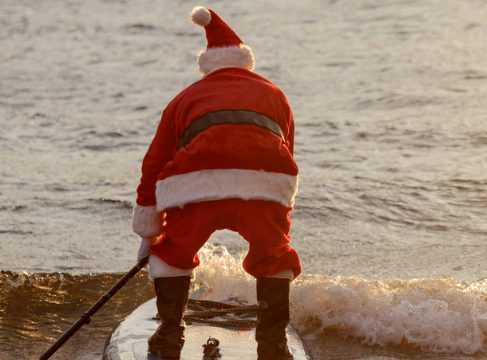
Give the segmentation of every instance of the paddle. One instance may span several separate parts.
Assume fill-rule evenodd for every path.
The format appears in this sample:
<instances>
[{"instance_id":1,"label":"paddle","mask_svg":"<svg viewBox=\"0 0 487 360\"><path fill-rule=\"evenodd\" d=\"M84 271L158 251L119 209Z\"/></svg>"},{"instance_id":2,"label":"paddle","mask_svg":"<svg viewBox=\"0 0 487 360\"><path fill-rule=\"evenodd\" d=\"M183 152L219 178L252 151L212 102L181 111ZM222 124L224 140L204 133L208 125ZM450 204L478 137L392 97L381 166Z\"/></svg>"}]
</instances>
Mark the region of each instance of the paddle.
<instances>
[{"instance_id":1,"label":"paddle","mask_svg":"<svg viewBox=\"0 0 487 360\"><path fill-rule=\"evenodd\" d=\"M89 324L91 317L116 293L125 285L127 281L139 272L145 265L148 261L148 257L138 260L138 263L129 271L106 293L92 306L85 312L81 316L45 353L38 360L44 360L48 359L75 333L85 324Z\"/></svg>"}]
</instances>

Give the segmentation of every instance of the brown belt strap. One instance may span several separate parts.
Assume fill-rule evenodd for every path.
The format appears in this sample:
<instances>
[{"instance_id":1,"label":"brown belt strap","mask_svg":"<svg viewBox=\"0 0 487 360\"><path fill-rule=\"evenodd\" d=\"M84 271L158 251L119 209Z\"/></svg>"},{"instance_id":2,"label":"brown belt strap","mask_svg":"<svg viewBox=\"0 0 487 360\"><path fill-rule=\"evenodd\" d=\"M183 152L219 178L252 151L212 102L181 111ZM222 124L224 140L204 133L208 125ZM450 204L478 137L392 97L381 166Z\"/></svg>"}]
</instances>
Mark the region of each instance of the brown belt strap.
<instances>
[{"instance_id":1,"label":"brown belt strap","mask_svg":"<svg viewBox=\"0 0 487 360\"><path fill-rule=\"evenodd\" d=\"M233 124L246 124L258 126L269 130L277 135L285 142L284 136L281 128L275 121L264 115L253 111L241 110L222 110L220 111L210 112L193 121L185 130L181 136L179 142L179 148L181 148L188 144L193 138L201 132L214 125Z\"/></svg>"}]
</instances>

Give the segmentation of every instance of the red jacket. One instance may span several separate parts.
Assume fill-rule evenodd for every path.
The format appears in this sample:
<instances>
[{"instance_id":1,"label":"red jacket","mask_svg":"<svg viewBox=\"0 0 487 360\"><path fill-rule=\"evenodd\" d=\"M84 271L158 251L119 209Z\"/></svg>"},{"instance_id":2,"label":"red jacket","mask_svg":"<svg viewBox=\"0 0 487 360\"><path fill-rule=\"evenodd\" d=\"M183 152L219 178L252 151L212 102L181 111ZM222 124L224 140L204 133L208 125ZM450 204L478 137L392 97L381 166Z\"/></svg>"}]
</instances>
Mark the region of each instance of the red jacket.
<instances>
[{"instance_id":1,"label":"red jacket","mask_svg":"<svg viewBox=\"0 0 487 360\"><path fill-rule=\"evenodd\" d=\"M294 134L294 123L292 113L286 98L282 91L266 79L248 70L237 68L223 68L213 72L186 88L171 101L164 111L159 126L142 164L142 177L138 190L137 204L134 214L134 231L143 236L159 235L159 227L147 225L158 219L156 213L175 206L182 207L188 203L231 198L260 199L278 202L287 207L292 207L297 189L298 168L293 158Z\"/></svg>"}]
</instances>

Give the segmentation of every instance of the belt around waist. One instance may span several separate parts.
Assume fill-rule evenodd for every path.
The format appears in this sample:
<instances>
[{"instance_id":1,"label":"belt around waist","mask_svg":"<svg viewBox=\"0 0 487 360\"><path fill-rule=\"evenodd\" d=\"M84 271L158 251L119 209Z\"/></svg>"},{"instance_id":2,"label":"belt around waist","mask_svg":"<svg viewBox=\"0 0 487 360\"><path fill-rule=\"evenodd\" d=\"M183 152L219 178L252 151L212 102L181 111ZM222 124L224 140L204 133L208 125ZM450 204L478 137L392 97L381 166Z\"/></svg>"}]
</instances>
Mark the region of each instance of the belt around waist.
<instances>
[{"instance_id":1,"label":"belt around waist","mask_svg":"<svg viewBox=\"0 0 487 360\"><path fill-rule=\"evenodd\" d=\"M214 125L233 124L245 124L254 125L269 130L277 135L285 142L284 136L281 128L275 121L264 115L253 111L243 110L222 110L220 111L210 112L193 121L184 131L179 140L179 148L181 148L188 144L193 138L201 132Z\"/></svg>"}]
</instances>

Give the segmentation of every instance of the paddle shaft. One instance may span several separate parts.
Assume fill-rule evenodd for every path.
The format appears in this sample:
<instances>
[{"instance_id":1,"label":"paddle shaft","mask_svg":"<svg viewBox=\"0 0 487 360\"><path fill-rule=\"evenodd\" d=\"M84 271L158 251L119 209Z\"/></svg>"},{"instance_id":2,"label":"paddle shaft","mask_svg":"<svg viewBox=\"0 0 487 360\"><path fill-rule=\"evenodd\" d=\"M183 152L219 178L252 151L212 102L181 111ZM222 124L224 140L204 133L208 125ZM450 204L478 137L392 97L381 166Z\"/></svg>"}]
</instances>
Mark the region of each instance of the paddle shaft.
<instances>
[{"instance_id":1,"label":"paddle shaft","mask_svg":"<svg viewBox=\"0 0 487 360\"><path fill-rule=\"evenodd\" d=\"M135 275L146 265L148 259L147 257L138 261L138 263L129 271L107 292L92 306L85 312L81 316L48 350L38 359L41 360L45 360L50 358L64 343L84 325L89 323L93 315L115 294L125 285L127 281Z\"/></svg>"}]
</instances>

